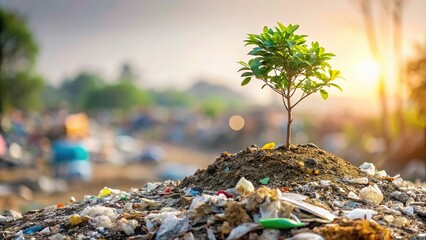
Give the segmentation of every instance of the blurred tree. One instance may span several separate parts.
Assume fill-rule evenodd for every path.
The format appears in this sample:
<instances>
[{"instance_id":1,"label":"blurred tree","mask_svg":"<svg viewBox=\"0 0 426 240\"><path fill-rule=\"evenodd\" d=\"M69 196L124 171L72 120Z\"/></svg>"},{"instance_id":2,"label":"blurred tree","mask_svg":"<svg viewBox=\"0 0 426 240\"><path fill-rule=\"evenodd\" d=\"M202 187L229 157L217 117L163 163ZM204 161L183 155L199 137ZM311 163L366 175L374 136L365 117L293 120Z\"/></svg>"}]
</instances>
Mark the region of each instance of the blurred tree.
<instances>
[{"instance_id":1,"label":"blurred tree","mask_svg":"<svg viewBox=\"0 0 426 240\"><path fill-rule=\"evenodd\" d=\"M121 71L119 77L119 81L127 81L134 82L136 79L137 78L137 74L135 72L133 67L130 63L126 62L121 66Z\"/></svg>"},{"instance_id":2,"label":"blurred tree","mask_svg":"<svg viewBox=\"0 0 426 240\"><path fill-rule=\"evenodd\" d=\"M402 15L404 7L404 0L375 1L367 0L355 0L361 11L363 17L367 38L371 53L374 59L380 63L382 69L386 69L386 55L379 46L387 46L385 45L391 41L379 40L379 35L377 29L375 28L377 21L375 21L373 12L374 8L373 4L379 2L385 14L383 19L379 23L383 29L390 29L389 26L382 26L385 24L392 23L391 28L393 36L392 40L394 56L394 65L392 65L397 82L397 86L395 87L396 119L398 133L402 133L404 130L404 120L402 114L404 91L405 84L402 75ZM384 73L382 70L379 77L379 85L378 92L381 109L381 120L382 136L385 142L385 153L389 153L391 143L390 124L390 120L388 96L386 85L386 78ZM386 39L389 33L384 33L383 35Z\"/></svg>"},{"instance_id":3,"label":"blurred tree","mask_svg":"<svg viewBox=\"0 0 426 240\"><path fill-rule=\"evenodd\" d=\"M426 158L426 40L423 46L419 44L416 47L417 56L408 62L406 69L407 73L408 84L411 93L410 96L416 110L417 119L416 124L421 127L424 129L424 134L425 144L424 148L425 154L425 160Z\"/></svg>"},{"instance_id":4,"label":"blurred tree","mask_svg":"<svg viewBox=\"0 0 426 240\"><path fill-rule=\"evenodd\" d=\"M186 92L171 89L159 92L153 92L153 96L157 105L168 107L187 107L191 104L192 100L190 95Z\"/></svg>"},{"instance_id":5,"label":"blurred tree","mask_svg":"<svg viewBox=\"0 0 426 240\"><path fill-rule=\"evenodd\" d=\"M104 81L101 77L96 74L88 72L82 72L73 78L63 81L59 88L60 93L63 99L69 102L72 108L76 110L82 109L86 103L86 99L88 96L89 92L100 89L106 85Z\"/></svg>"},{"instance_id":6,"label":"blurred tree","mask_svg":"<svg viewBox=\"0 0 426 240\"><path fill-rule=\"evenodd\" d=\"M120 82L116 84L108 85L104 87L99 89L95 89L89 92L85 100L84 104L84 108L89 109L109 108L110 109L122 109L127 110L134 106L141 105L148 105L152 104L153 100L152 96L149 92L140 90L137 86L130 82L126 81L124 82Z\"/></svg>"},{"instance_id":7,"label":"blurred tree","mask_svg":"<svg viewBox=\"0 0 426 240\"><path fill-rule=\"evenodd\" d=\"M38 48L32 34L28 28L26 23L23 18L12 12L0 8L0 67L0 114L11 108L17 108L25 110L29 110L41 107L39 95L44 85L44 81L42 77L33 74L33 68L37 54Z\"/></svg>"}]
</instances>

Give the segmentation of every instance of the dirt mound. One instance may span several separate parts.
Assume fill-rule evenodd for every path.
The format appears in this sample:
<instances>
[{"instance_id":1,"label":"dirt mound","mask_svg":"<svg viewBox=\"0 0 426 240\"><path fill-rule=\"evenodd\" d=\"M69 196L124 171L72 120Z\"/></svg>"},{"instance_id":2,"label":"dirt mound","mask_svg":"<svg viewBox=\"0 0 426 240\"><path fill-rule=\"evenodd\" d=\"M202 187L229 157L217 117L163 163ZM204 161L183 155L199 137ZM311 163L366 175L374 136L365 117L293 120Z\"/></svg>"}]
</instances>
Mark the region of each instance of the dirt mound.
<instances>
[{"instance_id":1,"label":"dirt mound","mask_svg":"<svg viewBox=\"0 0 426 240\"><path fill-rule=\"evenodd\" d=\"M217 190L226 189L234 187L241 177L244 177L253 183L256 188L262 185L266 185L271 188L290 187L315 181L340 178L353 178L367 177L367 174L359 170L359 168L344 160L319 148L312 144L293 146L287 152L283 146L276 149L264 149L253 146L235 154L224 152L207 169L199 170L193 175L184 179L180 185L184 187L199 187L204 189ZM264 184L267 180L264 178L269 178L268 184ZM264 179L263 183L258 181Z\"/></svg>"}]
</instances>

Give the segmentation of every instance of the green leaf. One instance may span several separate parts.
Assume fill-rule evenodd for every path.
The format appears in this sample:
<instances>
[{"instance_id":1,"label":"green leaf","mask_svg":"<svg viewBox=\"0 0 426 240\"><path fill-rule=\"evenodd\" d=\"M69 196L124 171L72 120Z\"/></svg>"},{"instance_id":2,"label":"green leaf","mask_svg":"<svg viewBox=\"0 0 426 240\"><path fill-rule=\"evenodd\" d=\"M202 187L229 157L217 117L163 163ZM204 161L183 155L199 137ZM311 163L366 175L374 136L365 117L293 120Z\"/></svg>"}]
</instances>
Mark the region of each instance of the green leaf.
<instances>
[{"instance_id":1,"label":"green leaf","mask_svg":"<svg viewBox=\"0 0 426 240\"><path fill-rule=\"evenodd\" d=\"M268 36L269 30L267 26L264 26L263 31L263 32L266 36L267 34Z\"/></svg>"},{"instance_id":2,"label":"green leaf","mask_svg":"<svg viewBox=\"0 0 426 240\"><path fill-rule=\"evenodd\" d=\"M240 76L243 77L252 76L253 75L252 72L245 72Z\"/></svg>"},{"instance_id":3,"label":"green leaf","mask_svg":"<svg viewBox=\"0 0 426 240\"><path fill-rule=\"evenodd\" d=\"M329 83L328 85L332 86L338 89L342 92L343 92L342 88L338 85L334 83Z\"/></svg>"},{"instance_id":4,"label":"green leaf","mask_svg":"<svg viewBox=\"0 0 426 240\"><path fill-rule=\"evenodd\" d=\"M251 77L249 77L245 78L241 83L241 86L245 86L246 85L251 81Z\"/></svg>"},{"instance_id":5,"label":"green leaf","mask_svg":"<svg viewBox=\"0 0 426 240\"><path fill-rule=\"evenodd\" d=\"M244 67L240 69L236 72L238 72L246 70L250 70L250 68L248 67Z\"/></svg>"},{"instance_id":6,"label":"green leaf","mask_svg":"<svg viewBox=\"0 0 426 240\"><path fill-rule=\"evenodd\" d=\"M286 27L281 23L279 22L277 23L280 29L284 32L286 31Z\"/></svg>"},{"instance_id":7,"label":"green leaf","mask_svg":"<svg viewBox=\"0 0 426 240\"><path fill-rule=\"evenodd\" d=\"M245 67L249 67L247 68L251 67L246 63L243 61L241 61L237 62Z\"/></svg>"},{"instance_id":8,"label":"green leaf","mask_svg":"<svg viewBox=\"0 0 426 240\"><path fill-rule=\"evenodd\" d=\"M321 96L325 101L328 97L328 92L323 89L320 89L320 94Z\"/></svg>"}]
</instances>

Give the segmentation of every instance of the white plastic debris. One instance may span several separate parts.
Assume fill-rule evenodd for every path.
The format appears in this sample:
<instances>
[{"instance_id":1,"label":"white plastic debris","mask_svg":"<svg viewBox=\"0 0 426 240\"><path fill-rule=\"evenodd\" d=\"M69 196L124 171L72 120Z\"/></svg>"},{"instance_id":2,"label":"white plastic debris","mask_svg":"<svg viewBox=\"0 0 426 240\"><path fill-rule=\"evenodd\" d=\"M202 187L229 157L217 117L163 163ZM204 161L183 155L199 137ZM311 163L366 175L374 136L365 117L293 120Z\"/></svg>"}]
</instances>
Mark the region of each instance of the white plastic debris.
<instances>
[{"instance_id":1,"label":"white plastic debris","mask_svg":"<svg viewBox=\"0 0 426 240\"><path fill-rule=\"evenodd\" d=\"M298 200L294 200L286 197L281 197L281 199L285 201L295 205L299 208L329 221L333 221L336 216L329 211L320 207Z\"/></svg>"},{"instance_id":2,"label":"white plastic debris","mask_svg":"<svg viewBox=\"0 0 426 240\"><path fill-rule=\"evenodd\" d=\"M64 240L65 238L62 234L58 233L56 234L55 234L49 237L48 239L51 240Z\"/></svg>"},{"instance_id":3,"label":"white plastic debris","mask_svg":"<svg viewBox=\"0 0 426 240\"><path fill-rule=\"evenodd\" d=\"M166 240L171 239L178 234L186 232L189 228L189 219L187 218L179 218L175 216L170 216L163 220L161 224L161 225L156 234L156 240Z\"/></svg>"},{"instance_id":4,"label":"white plastic debris","mask_svg":"<svg viewBox=\"0 0 426 240\"><path fill-rule=\"evenodd\" d=\"M261 233L260 239L265 240L274 240L279 239L281 234L279 229L264 229L262 235Z\"/></svg>"},{"instance_id":5,"label":"white plastic debris","mask_svg":"<svg viewBox=\"0 0 426 240\"><path fill-rule=\"evenodd\" d=\"M259 224L255 223L242 223L232 230L227 239L228 240L232 240L239 239L246 234L258 228L259 226Z\"/></svg>"},{"instance_id":6,"label":"white plastic debris","mask_svg":"<svg viewBox=\"0 0 426 240\"><path fill-rule=\"evenodd\" d=\"M330 180L321 180L320 183L321 186L330 186Z\"/></svg>"},{"instance_id":7,"label":"white plastic debris","mask_svg":"<svg viewBox=\"0 0 426 240\"><path fill-rule=\"evenodd\" d=\"M376 168L374 164L372 163L365 162L359 167L361 171L368 173L370 175L374 175L376 172Z\"/></svg>"},{"instance_id":8,"label":"white plastic debris","mask_svg":"<svg viewBox=\"0 0 426 240\"><path fill-rule=\"evenodd\" d=\"M368 184L369 181L368 178L364 177L363 178L359 178L351 179L349 181L350 183L361 184Z\"/></svg>"},{"instance_id":9,"label":"white plastic debris","mask_svg":"<svg viewBox=\"0 0 426 240\"><path fill-rule=\"evenodd\" d=\"M111 219L107 216L106 215L102 215L94 218L94 222L96 227L99 228L111 228L113 226L112 223Z\"/></svg>"},{"instance_id":10,"label":"white plastic debris","mask_svg":"<svg viewBox=\"0 0 426 240\"><path fill-rule=\"evenodd\" d=\"M82 211L80 215L83 216L87 216L93 219L96 226L96 227L100 227L111 228L112 226L112 222L116 219L118 215L115 209L107 207L97 205L92 207L87 207Z\"/></svg>"},{"instance_id":11,"label":"white plastic debris","mask_svg":"<svg viewBox=\"0 0 426 240\"><path fill-rule=\"evenodd\" d=\"M121 218L117 223L117 227L119 231L123 231L124 232L128 235L130 235L134 234L134 229L137 227L138 223L137 221L133 219L129 220L125 219L126 218Z\"/></svg>"},{"instance_id":12,"label":"white plastic debris","mask_svg":"<svg viewBox=\"0 0 426 240\"><path fill-rule=\"evenodd\" d=\"M324 240L324 238L320 235L313 233L299 233L290 238L285 239L288 240Z\"/></svg>"},{"instance_id":13,"label":"white plastic debris","mask_svg":"<svg viewBox=\"0 0 426 240\"><path fill-rule=\"evenodd\" d=\"M370 209L366 209L356 208L346 213L345 216L346 217L352 220L357 219L371 220L373 215L378 213L375 211Z\"/></svg>"},{"instance_id":14,"label":"white plastic debris","mask_svg":"<svg viewBox=\"0 0 426 240\"><path fill-rule=\"evenodd\" d=\"M46 227L39 232L39 233L43 233L41 234L46 233L50 233L51 232L49 227Z\"/></svg>"},{"instance_id":15,"label":"white plastic debris","mask_svg":"<svg viewBox=\"0 0 426 240\"><path fill-rule=\"evenodd\" d=\"M157 187L161 184L157 182L155 183L148 182L144 187L145 187L146 192L148 192L148 193L157 188Z\"/></svg>"},{"instance_id":16,"label":"white plastic debris","mask_svg":"<svg viewBox=\"0 0 426 240\"><path fill-rule=\"evenodd\" d=\"M248 194L254 191L255 188L254 187L252 183L243 177L237 182L235 189L241 194Z\"/></svg>"},{"instance_id":17,"label":"white plastic debris","mask_svg":"<svg viewBox=\"0 0 426 240\"><path fill-rule=\"evenodd\" d=\"M384 197L381 191L377 185L375 184L372 186L368 186L360 190L359 195L359 197L367 202L377 205L381 203Z\"/></svg>"}]
</instances>

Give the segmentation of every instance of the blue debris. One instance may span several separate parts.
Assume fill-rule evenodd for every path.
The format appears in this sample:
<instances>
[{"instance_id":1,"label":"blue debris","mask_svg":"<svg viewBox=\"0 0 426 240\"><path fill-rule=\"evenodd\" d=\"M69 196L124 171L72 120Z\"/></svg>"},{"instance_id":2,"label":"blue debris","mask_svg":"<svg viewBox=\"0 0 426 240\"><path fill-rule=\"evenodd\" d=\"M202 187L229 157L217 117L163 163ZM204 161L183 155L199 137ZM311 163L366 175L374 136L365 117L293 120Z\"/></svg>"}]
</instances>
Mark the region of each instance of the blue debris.
<instances>
[{"instance_id":1,"label":"blue debris","mask_svg":"<svg viewBox=\"0 0 426 240\"><path fill-rule=\"evenodd\" d=\"M28 228L24 230L23 229L23 234L30 235L28 234L32 234L41 230L42 228L42 226L40 225L35 225L35 226Z\"/></svg>"}]
</instances>

